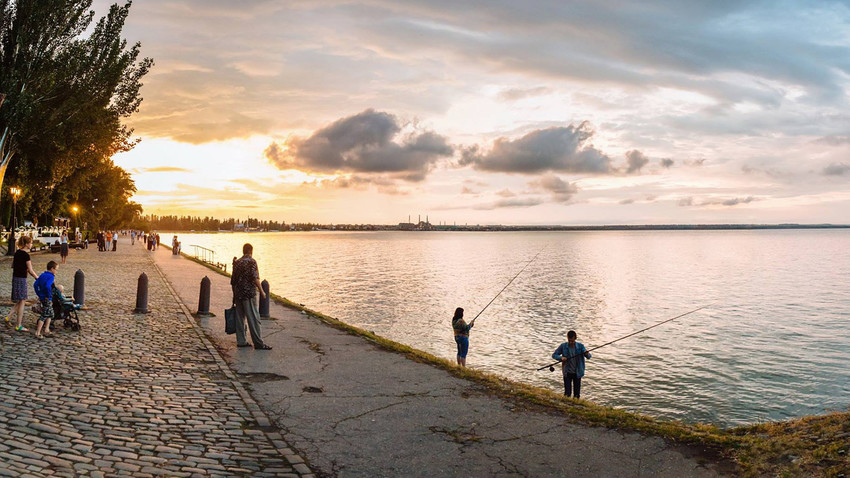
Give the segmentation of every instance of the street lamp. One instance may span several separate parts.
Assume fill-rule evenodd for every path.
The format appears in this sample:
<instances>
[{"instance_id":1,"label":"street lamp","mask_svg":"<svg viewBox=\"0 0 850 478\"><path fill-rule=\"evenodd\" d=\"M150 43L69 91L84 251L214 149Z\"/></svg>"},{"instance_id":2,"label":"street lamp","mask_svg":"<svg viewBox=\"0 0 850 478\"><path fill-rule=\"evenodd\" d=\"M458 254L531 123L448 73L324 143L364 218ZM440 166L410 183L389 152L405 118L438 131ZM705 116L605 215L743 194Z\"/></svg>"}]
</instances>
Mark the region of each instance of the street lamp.
<instances>
[{"instance_id":1,"label":"street lamp","mask_svg":"<svg viewBox=\"0 0 850 478\"><path fill-rule=\"evenodd\" d=\"M19 196L21 195L22 191L19 187L10 187L10 193L13 198L13 216L11 228L7 250L7 255L13 255L16 249L15 242L15 234L17 226L16 204Z\"/></svg>"},{"instance_id":2,"label":"street lamp","mask_svg":"<svg viewBox=\"0 0 850 478\"><path fill-rule=\"evenodd\" d=\"M71 207L75 217L75 228L79 228L78 213L79 209L78 206L75 205Z\"/></svg>"}]
</instances>

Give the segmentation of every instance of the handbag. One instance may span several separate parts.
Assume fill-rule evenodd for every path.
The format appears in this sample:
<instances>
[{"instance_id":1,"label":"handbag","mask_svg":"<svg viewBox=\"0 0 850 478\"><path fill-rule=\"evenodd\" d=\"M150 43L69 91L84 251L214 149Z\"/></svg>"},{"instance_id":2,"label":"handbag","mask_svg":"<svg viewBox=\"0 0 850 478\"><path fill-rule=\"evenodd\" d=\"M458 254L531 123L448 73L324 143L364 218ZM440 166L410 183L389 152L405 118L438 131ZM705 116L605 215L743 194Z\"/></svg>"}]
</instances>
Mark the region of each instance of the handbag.
<instances>
[{"instance_id":1,"label":"handbag","mask_svg":"<svg viewBox=\"0 0 850 478\"><path fill-rule=\"evenodd\" d=\"M225 309L224 313L225 317L225 334L232 334L236 333L238 325L238 320L235 303L231 308Z\"/></svg>"}]
</instances>

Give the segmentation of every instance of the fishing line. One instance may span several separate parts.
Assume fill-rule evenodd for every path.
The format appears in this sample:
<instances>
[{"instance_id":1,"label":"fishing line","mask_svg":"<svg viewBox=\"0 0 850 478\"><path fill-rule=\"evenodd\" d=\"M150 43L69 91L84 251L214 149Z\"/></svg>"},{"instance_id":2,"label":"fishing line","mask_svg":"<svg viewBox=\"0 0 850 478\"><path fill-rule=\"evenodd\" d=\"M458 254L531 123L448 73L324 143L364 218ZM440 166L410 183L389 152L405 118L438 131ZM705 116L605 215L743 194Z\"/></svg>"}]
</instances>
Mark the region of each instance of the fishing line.
<instances>
[{"instance_id":1,"label":"fishing line","mask_svg":"<svg viewBox=\"0 0 850 478\"><path fill-rule=\"evenodd\" d=\"M716 303L714 302L669 319L663 321L614 340L587 350L583 353L588 353L601 348L641 333L664 324L696 312L703 309L707 308ZM557 361L536 369L536 371L540 371L549 368L550 372L554 370L554 365L561 363L561 361ZM569 360L582 354L568 356L567 360Z\"/></svg>"},{"instance_id":2,"label":"fishing line","mask_svg":"<svg viewBox=\"0 0 850 478\"><path fill-rule=\"evenodd\" d=\"M512 279L502 288L496 296L492 299L488 303L470 322L471 323L475 321L501 294L501 293L505 291L516 278L549 246L546 246L538 252Z\"/></svg>"}]
</instances>

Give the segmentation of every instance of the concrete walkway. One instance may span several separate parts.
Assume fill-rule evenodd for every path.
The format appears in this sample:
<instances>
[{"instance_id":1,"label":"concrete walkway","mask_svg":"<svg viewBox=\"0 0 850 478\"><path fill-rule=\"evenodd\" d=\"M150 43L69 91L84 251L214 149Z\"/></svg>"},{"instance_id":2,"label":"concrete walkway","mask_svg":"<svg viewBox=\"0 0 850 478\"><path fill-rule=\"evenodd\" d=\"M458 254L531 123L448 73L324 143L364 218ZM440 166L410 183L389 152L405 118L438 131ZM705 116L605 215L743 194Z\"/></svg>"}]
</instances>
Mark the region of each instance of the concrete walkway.
<instances>
[{"instance_id":1,"label":"concrete walkway","mask_svg":"<svg viewBox=\"0 0 850 478\"><path fill-rule=\"evenodd\" d=\"M117 252L73 251L66 265L60 265L57 280L70 291L77 268L86 272L86 306L92 310L80 312L82 329L78 332L58 328L54 337L37 340L32 333L19 332L0 324L0 476L171 476L270 476L313 477L303 459L295 454L282 439L183 306L140 245L133 246L123 237ZM142 271L148 275L150 286L150 314L133 314L137 279ZM0 261L0 299L2 318L8 313L11 284L10 258ZM40 274L48 260L59 260L58 254L33 254L34 269ZM36 314L27 309L24 324L34 331ZM35 298L30 278L30 298Z\"/></svg>"},{"instance_id":2,"label":"concrete walkway","mask_svg":"<svg viewBox=\"0 0 850 478\"><path fill-rule=\"evenodd\" d=\"M155 254L155 261L184 302L195 311L201 279L206 275L212 280L212 310L218 317L200 319L200 323L263 410L269 415L287 443L304 456L317 475L347 477L433 476L646 477L718 476L721 465L709 462L702 450L674 445L660 438L574 424L563 416L497 397L478 384L459 379L435 367L380 349L365 339L334 329L314 319L273 303L271 313L273 320L263 320L263 339L275 349L264 351L235 347L235 337L223 334L223 310L231 304L229 279L164 249ZM261 274L271 264L259 264Z\"/></svg>"}]
</instances>

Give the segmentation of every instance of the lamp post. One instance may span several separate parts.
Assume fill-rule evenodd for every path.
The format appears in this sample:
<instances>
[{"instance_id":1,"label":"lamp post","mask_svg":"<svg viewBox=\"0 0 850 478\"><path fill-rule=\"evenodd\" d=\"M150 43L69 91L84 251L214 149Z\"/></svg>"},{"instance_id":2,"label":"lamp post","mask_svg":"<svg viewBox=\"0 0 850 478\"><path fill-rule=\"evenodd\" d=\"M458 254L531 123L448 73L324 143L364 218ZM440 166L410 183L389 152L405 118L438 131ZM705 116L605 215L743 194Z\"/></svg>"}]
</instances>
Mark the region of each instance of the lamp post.
<instances>
[{"instance_id":1,"label":"lamp post","mask_svg":"<svg viewBox=\"0 0 850 478\"><path fill-rule=\"evenodd\" d=\"M10 193L13 198L13 218L11 222L11 230L10 232L7 250L7 255L14 255L16 249L15 242L15 234L17 226L17 222L16 207L17 201L22 192L20 188L16 187L10 187Z\"/></svg>"},{"instance_id":2,"label":"lamp post","mask_svg":"<svg viewBox=\"0 0 850 478\"><path fill-rule=\"evenodd\" d=\"M75 222L74 226L76 228L74 229L79 228L78 213L79 209L78 206L74 205L72 208L75 218Z\"/></svg>"}]
</instances>

